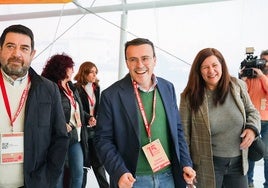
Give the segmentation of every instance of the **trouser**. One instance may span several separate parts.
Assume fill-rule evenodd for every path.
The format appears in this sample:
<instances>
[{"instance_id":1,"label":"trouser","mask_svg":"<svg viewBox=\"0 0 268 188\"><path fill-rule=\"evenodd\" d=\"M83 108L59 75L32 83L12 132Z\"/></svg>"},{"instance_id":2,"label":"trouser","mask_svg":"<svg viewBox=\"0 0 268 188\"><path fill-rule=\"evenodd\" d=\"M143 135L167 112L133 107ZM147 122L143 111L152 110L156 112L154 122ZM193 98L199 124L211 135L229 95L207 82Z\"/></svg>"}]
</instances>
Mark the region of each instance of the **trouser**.
<instances>
[{"instance_id":1,"label":"trouser","mask_svg":"<svg viewBox=\"0 0 268 188\"><path fill-rule=\"evenodd\" d=\"M175 185L173 175L171 170L169 170L167 171L162 173L150 175L138 175L136 176L136 180L133 186L133 188L175 188Z\"/></svg>"},{"instance_id":2,"label":"trouser","mask_svg":"<svg viewBox=\"0 0 268 188\"><path fill-rule=\"evenodd\" d=\"M214 156L213 159L215 172L216 184L216 188L244 188L248 187L248 185L247 176L243 176L242 161L242 156L235 157L231 158L217 157Z\"/></svg>"},{"instance_id":3,"label":"trouser","mask_svg":"<svg viewBox=\"0 0 268 188\"><path fill-rule=\"evenodd\" d=\"M109 184L107 180L106 175L105 169L101 161L94 145L93 139L89 139L88 143L89 147L89 151L91 166L100 188L109 188ZM87 178L88 169L84 169L83 182L82 188L86 188Z\"/></svg>"}]
</instances>

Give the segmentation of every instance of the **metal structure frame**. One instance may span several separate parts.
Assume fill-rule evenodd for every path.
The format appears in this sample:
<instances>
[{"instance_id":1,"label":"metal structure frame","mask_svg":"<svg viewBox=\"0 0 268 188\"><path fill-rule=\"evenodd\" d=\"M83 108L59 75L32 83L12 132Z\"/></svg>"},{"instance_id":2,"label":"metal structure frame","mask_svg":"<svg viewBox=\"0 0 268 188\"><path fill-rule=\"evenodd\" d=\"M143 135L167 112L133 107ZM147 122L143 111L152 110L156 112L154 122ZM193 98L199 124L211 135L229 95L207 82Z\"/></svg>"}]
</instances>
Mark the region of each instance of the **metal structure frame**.
<instances>
[{"instance_id":1,"label":"metal structure frame","mask_svg":"<svg viewBox=\"0 0 268 188\"><path fill-rule=\"evenodd\" d=\"M127 0L122 0L122 4L117 4L104 6L86 7L83 9L77 5L79 4L74 0L73 3L78 7L74 9L67 9L62 12L62 10L44 11L12 14L4 15L0 15L0 21L5 21L30 19L43 18L63 16L77 15L94 13L95 14L99 13L112 12L122 12L121 17L121 24L120 29L121 27L119 50L119 62L118 79L122 78L125 74L126 70L124 63L125 62L124 55L124 45L127 39L127 20L128 16L126 12L134 10L147 9L167 7L187 5L196 4L209 3L213 3L225 1L232 1L230 0L163 0L146 2L134 3L128 3ZM22 1L18 0L18 4ZM41 1L45 4L45 0ZM52 0L48 0L49 3ZM66 2L69 0L65 0ZM16 0L11 0L14 1Z\"/></svg>"},{"instance_id":2,"label":"metal structure frame","mask_svg":"<svg viewBox=\"0 0 268 188\"><path fill-rule=\"evenodd\" d=\"M106 6L86 7L84 8L88 10L88 13L98 13L111 12L122 11L122 12L134 10L145 9L158 8L167 7L178 6L195 4L208 3L212 3L226 1L231 1L229 0L164 0L147 2L135 3L127 3L127 1L126 0L122 0L121 4L110 5ZM20 20L23 19L45 18L52 17L57 17L61 14L61 10L52 10L54 11L49 11L21 13L16 14L0 15L0 21ZM84 10L83 12L79 7L77 8L64 10L63 16L78 15L85 14Z\"/></svg>"}]
</instances>

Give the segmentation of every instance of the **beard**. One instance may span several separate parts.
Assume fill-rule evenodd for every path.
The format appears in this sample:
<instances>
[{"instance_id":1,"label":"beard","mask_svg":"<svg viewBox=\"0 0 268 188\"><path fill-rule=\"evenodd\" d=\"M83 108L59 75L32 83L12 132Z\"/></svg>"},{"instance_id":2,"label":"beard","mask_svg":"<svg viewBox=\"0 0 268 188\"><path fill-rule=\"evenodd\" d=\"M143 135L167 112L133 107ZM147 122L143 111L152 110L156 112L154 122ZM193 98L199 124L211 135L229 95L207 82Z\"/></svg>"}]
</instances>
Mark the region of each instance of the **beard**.
<instances>
[{"instance_id":1,"label":"beard","mask_svg":"<svg viewBox=\"0 0 268 188\"><path fill-rule=\"evenodd\" d=\"M5 65L1 65L2 70L9 76L12 77L24 77L22 76L26 75L27 72L29 68L29 66L24 66L24 62L21 62L21 65L23 66L19 67L16 65L11 64L9 63Z\"/></svg>"}]
</instances>

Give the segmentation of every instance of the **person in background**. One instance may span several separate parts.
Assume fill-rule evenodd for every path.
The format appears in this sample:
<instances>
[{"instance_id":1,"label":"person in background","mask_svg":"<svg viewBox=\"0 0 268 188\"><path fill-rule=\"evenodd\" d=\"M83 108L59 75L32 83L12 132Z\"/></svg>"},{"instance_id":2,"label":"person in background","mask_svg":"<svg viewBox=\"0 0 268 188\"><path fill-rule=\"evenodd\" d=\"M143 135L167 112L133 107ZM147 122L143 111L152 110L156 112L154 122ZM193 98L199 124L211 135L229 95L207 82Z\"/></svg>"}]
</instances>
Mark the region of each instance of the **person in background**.
<instances>
[{"instance_id":1,"label":"person in background","mask_svg":"<svg viewBox=\"0 0 268 188\"><path fill-rule=\"evenodd\" d=\"M238 79L230 76L228 70L224 57L216 48L205 48L198 52L193 62L190 72L187 85L181 95L180 105L180 109L185 136L189 146L190 152L197 175L197 187L212 188L247 188L247 182L248 159L247 158L248 148L252 143L259 132L260 126L260 120L259 113L254 107L247 92L245 83Z\"/></svg>"},{"instance_id":2,"label":"person in background","mask_svg":"<svg viewBox=\"0 0 268 188\"><path fill-rule=\"evenodd\" d=\"M100 188L109 188L109 184L107 180L104 166L100 159L96 149L93 141L95 133L96 119L98 111L99 100L100 94L99 80L97 78L98 69L94 63L87 61L80 65L78 72L73 79L76 80L75 86L78 91L83 105L83 109L90 114L90 118L89 123L87 127L89 137L88 141L89 149L89 154L90 164L92 167L96 178ZM84 172L83 187L86 187L88 169L85 167Z\"/></svg>"},{"instance_id":3,"label":"person in background","mask_svg":"<svg viewBox=\"0 0 268 188\"><path fill-rule=\"evenodd\" d=\"M78 93L71 81L72 76L73 72L74 63L71 57L64 53L54 55L48 60L45 66L41 75L49 79L57 84L59 88L61 96L61 103L64 111L65 117L65 124L69 135L70 141L66 163L65 174L65 179L63 173L61 178L58 183L57 187L61 188L63 187L80 188L82 187L83 177L83 169L84 163L87 163L88 159L88 145L87 140L88 138L86 128L87 120L89 119L89 115L84 112L82 104ZM69 185L63 184L63 180L70 180ZM70 175L67 173L70 172Z\"/></svg>"},{"instance_id":4,"label":"person in background","mask_svg":"<svg viewBox=\"0 0 268 188\"><path fill-rule=\"evenodd\" d=\"M250 78L244 77L240 78L245 81L247 85L249 94L252 101L255 107L256 107L260 114L261 118L261 137L265 145L264 164L264 176L265 180L264 184L264 188L268 188L268 50L266 50L261 52L260 58L266 60L266 65L264 69L263 70L256 68L252 68L255 73L256 73L256 77ZM253 178L255 162L253 161L249 161L248 182L249 188L254 188ZM243 67L241 73L242 75L243 73Z\"/></svg>"},{"instance_id":5,"label":"person in background","mask_svg":"<svg viewBox=\"0 0 268 188\"><path fill-rule=\"evenodd\" d=\"M11 25L4 30L0 38L0 60L1 64L0 77L0 140L1 144L0 155L1 162L0 165L0 187L53 188L56 184L62 170L68 147L68 138L64 120L64 115L60 101L60 94L57 85L50 81L38 75L30 66L36 51L34 47L34 36L32 31L27 27L23 25Z\"/></svg>"},{"instance_id":6,"label":"person in background","mask_svg":"<svg viewBox=\"0 0 268 188\"><path fill-rule=\"evenodd\" d=\"M110 176L110 184L111 188L128 188L132 187L137 188L152 187L167 188L178 188L185 187L186 183L192 186L195 176L195 172L192 168L192 163L184 136L180 120L176 99L175 90L173 84L162 78L155 76L153 72L156 64L156 58L154 46L150 40L142 38L137 38L129 41L125 45L125 54L126 62L129 72L126 76L109 87L102 92L98 113L95 140L96 146L105 167Z\"/></svg>"}]
</instances>

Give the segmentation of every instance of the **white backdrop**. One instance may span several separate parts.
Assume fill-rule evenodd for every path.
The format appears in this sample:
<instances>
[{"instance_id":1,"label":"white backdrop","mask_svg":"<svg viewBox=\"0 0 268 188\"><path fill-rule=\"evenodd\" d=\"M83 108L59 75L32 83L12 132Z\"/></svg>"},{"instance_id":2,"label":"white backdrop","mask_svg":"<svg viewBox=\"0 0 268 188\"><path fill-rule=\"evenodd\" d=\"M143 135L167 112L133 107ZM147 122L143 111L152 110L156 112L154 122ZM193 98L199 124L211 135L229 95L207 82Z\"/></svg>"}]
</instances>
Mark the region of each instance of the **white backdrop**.
<instances>
[{"instance_id":1,"label":"white backdrop","mask_svg":"<svg viewBox=\"0 0 268 188\"><path fill-rule=\"evenodd\" d=\"M220 50L225 57L231 74L237 76L238 69L241 61L245 58L245 47L254 47L256 56L264 49L268 49L268 41L267 37L268 29L267 21L268 15L268 0L232 0L234 1L188 5L164 8L137 10L128 12L128 29L129 33L127 39L129 40L137 36L148 38L154 42L157 48L157 54L158 62L156 70L156 74L169 80L174 83L178 97L185 86L187 81L191 63L199 50L208 47L214 47ZM114 82L118 79L119 50L120 30L120 20L121 12L111 12L113 13L91 14L72 16L63 16L48 18L29 19L25 20L1 21L0 28L0 33L6 27L12 24L23 24L31 28L35 35L37 55L32 64L33 68L40 73L47 59L52 55L64 52L70 55L75 61L75 73L80 64L88 60L93 62L98 66L101 89L104 89ZM34 11L31 5L12 6L0 5L0 14L22 12L30 12ZM57 5L57 7L65 8L71 5ZM43 7L49 9L54 5L48 5Z\"/></svg>"}]
</instances>

